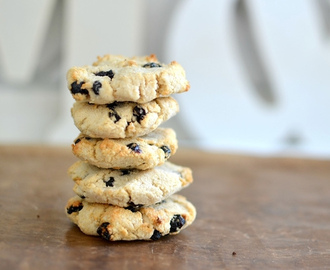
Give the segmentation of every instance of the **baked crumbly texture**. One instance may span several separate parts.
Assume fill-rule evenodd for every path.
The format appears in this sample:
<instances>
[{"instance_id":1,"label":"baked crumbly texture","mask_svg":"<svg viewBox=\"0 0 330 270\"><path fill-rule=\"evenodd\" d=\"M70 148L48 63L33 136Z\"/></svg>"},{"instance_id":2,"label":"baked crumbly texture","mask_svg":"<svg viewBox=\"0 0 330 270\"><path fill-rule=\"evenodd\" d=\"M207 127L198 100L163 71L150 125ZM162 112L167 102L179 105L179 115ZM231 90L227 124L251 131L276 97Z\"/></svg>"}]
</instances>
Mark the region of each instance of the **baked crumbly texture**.
<instances>
[{"instance_id":1,"label":"baked crumbly texture","mask_svg":"<svg viewBox=\"0 0 330 270\"><path fill-rule=\"evenodd\" d=\"M98 167L102 168L125 169L129 169L133 168L143 170L149 169L162 164L172 155L174 155L178 146L175 131L170 128L158 128L145 136L121 139L99 139L87 137L83 134L79 135L72 145L72 151L78 158Z\"/></svg>"},{"instance_id":2,"label":"baked crumbly texture","mask_svg":"<svg viewBox=\"0 0 330 270\"><path fill-rule=\"evenodd\" d=\"M97 104L107 104L116 101L130 101L140 103L145 103L159 97L165 97L175 93L181 93L189 90L190 86L185 76L185 72L181 65L174 61L167 65L159 62L155 55L129 58L117 55L107 55L100 57L92 66L72 67L67 74L67 79L68 87L74 99L78 101L85 101Z\"/></svg>"},{"instance_id":3,"label":"baked crumbly texture","mask_svg":"<svg viewBox=\"0 0 330 270\"><path fill-rule=\"evenodd\" d=\"M75 193L89 202L102 203L137 209L146 205L151 205L160 202L169 196L179 191L193 182L192 173L190 168L180 166L167 162L160 166L144 171L134 169L128 170L101 169L82 161L78 161L69 168L68 173L75 182L74 191Z\"/></svg>"},{"instance_id":4,"label":"baked crumbly texture","mask_svg":"<svg viewBox=\"0 0 330 270\"><path fill-rule=\"evenodd\" d=\"M140 208L139 210L132 210L105 204L89 203L77 196L70 199L66 206L66 211L67 215L80 229L84 233L88 235L100 236L105 239L110 241L127 240L157 240L163 236L170 234L177 234L191 224L194 220L196 216L196 211L194 206L182 196L175 194L158 204L152 206Z\"/></svg>"},{"instance_id":5,"label":"baked crumbly texture","mask_svg":"<svg viewBox=\"0 0 330 270\"><path fill-rule=\"evenodd\" d=\"M98 105L85 102L75 102L71 110L75 125L84 135L94 138L121 138L142 136L156 129L161 124L176 114L179 110L179 106L176 100L171 97L165 97L156 99L144 104L138 104L134 102L116 102L109 104Z\"/></svg>"}]
</instances>

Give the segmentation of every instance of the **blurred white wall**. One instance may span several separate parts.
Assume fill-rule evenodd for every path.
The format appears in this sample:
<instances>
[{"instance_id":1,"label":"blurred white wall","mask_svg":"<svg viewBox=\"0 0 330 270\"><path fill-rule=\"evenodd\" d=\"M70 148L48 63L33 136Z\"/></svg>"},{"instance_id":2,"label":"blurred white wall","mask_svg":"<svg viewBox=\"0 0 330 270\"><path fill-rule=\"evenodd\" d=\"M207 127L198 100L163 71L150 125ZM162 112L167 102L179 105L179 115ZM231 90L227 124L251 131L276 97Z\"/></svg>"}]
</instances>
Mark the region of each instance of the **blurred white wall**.
<instances>
[{"instance_id":1,"label":"blurred white wall","mask_svg":"<svg viewBox=\"0 0 330 270\"><path fill-rule=\"evenodd\" d=\"M184 66L191 85L190 92L174 96L179 100L181 112L165 124L175 129L182 146L202 147L211 150L245 152L268 154L285 154L330 157L330 0L251 0L247 1L241 0L170 0L164 1L138 0L46 0L40 1L0 0L0 144L70 144L79 133L74 126L70 113L73 100L66 86L65 75L70 66L90 64L99 56L107 53L131 56L156 53L162 62L176 60Z\"/></svg>"}]
</instances>

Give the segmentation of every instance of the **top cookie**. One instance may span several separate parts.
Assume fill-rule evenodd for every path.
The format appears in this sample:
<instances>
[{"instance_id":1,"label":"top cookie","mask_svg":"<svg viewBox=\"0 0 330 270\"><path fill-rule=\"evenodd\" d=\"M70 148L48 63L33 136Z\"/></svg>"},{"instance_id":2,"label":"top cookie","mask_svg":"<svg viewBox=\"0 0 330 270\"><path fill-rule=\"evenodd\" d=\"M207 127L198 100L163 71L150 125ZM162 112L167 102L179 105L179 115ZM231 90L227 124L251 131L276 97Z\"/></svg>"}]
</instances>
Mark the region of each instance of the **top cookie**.
<instances>
[{"instance_id":1,"label":"top cookie","mask_svg":"<svg viewBox=\"0 0 330 270\"><path fill-rule=\"evenodd\" d=\"M140 103L146 103L158 97L165 97L175 93L181 93L189 90L190 86L185 76L185 72L181 65L174 61L167 65L159 63L155 55L129 58L116 55L106 55L102 57L98 57L98 60L92 66L72 67L67 74L67 79L68 87L71 92L73 97L78 101L86 101L97 104L105 104L117 101L130 101Z\"/></svg>"}]
</instances>

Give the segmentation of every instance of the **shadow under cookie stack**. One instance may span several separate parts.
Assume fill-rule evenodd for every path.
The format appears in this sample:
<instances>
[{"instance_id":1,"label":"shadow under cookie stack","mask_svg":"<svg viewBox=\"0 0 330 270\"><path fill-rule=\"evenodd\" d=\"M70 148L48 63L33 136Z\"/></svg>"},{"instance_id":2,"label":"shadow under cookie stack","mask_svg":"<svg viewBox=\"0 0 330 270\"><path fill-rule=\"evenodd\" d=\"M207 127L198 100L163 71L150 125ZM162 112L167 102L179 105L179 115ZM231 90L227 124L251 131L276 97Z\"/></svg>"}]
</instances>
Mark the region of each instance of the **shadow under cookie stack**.
<instances>
[{"instance_id":1,"label":"shadow under cookie stack","mask_svg":"<svg viewBox=\"0 0 330 270\"><path fill-rule=\"evenodd\" d=\"M72 145L72 151L80 160L73 164L68 171L75 184L73 189L76 194L66 205L66 214L85 234L99 236L109 241L126 240L157 240L163 236L176 234L191 224L196 216L195 207L182 196L176 193L193 182L191 169L166 161L176 152L178 145L175 132L172 128L163 128L158 126L173 116L180 110L178 104L171 94L189 91L189 84L185 77L185 73L181 65L174 61L167 65L159 63L154 55L130 58L113 55L100 56L92 66L74 67L67 72L68 86L75 101L71 111L75 125L81 132Z\"/></svg>"}]
</instances>

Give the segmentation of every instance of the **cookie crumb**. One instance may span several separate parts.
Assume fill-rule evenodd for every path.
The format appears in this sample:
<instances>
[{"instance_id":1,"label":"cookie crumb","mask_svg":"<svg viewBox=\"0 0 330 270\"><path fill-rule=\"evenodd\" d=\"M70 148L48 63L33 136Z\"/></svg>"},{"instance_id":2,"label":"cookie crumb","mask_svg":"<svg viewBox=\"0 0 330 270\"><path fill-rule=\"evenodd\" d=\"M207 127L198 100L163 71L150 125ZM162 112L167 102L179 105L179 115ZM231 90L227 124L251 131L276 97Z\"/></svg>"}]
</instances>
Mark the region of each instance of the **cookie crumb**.
<instances>
[{"instance_id":1,"label":"cookie crumb","mask_svg":"<svg viewBox=\"0 0 330 270\"><path fill-rule=\"evenodd\" d=\"M232 253L232 256L236 256L237 254L234 250Z\"/></svg>"}]
</instances>

